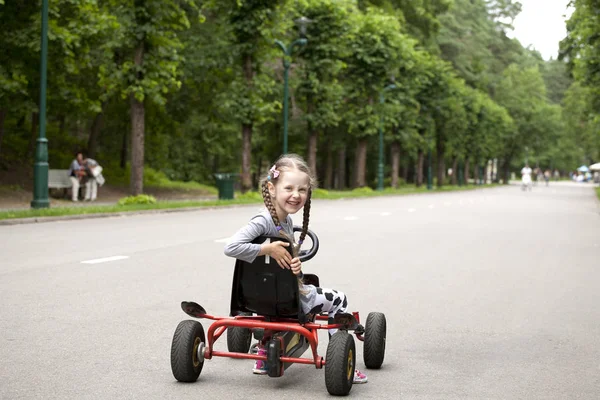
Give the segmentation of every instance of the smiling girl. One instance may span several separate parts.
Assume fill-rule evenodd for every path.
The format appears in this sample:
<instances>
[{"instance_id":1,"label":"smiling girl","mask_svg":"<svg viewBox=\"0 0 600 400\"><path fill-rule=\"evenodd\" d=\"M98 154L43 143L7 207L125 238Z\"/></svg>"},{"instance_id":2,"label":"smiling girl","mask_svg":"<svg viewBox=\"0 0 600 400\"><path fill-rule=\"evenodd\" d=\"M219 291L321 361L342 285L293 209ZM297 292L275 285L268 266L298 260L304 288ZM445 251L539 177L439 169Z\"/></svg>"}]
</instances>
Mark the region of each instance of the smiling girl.
<instances>
[{"instance_id":1,"label":"smiling girl","mask_svg":"<svg viewBox=\"0 0 600 400\"><path fill-rule=\"evenodd\" d=\"M325 311L331 319L336 313L346 313L347 301L345 294L339 291L307 285L302 282L302 264L298 257L292 257L287 249L289 243L278 241L270 243L256 244L250 243L259 236L283 236L294 244L293 224L289 215L294 214L303 208L303 224L298 244L301 245L307 234L309 221L312 189L316 188L316 180L305 162L299 155L287 154L279 158L269 171L268 175L261 182L262 194L266 210L255 216L231 238L224 251L226 255L251 263L259 256L269 255L282 268L290 269L299 278L301 306L305 314L318 314ZM265 362L255 361L254 374L267 374ZM367 383L367 376L355 369L354 383ZM259 345L259 355L266 355L265 349Z\"/></svg>"}]
</instances>

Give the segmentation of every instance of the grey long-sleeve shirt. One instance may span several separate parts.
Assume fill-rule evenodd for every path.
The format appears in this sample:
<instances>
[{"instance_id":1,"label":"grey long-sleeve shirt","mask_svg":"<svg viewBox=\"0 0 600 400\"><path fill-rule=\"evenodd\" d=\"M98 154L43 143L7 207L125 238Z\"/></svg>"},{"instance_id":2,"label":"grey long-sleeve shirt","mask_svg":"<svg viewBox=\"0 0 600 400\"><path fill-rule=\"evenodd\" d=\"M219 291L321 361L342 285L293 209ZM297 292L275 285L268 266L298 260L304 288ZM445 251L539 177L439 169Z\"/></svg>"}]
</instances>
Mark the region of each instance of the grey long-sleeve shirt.
<instances>
[{"instance_id":1,"label":"grey long-sleeve shirt","mask_svg":"<svg viewBox=\"0 0 600 400\"><path fill-rule=\"evenodd\" d=\"M264 210L250 220L248 224L236 232L224 249L225 255L251 263L255 260L260 251L261 245L249 243L259 236L280 236L269 212ZM281 222L282 228L289 237L293 237L293 222L288 215L286 220Z\"/></svg>"}]
</instances>

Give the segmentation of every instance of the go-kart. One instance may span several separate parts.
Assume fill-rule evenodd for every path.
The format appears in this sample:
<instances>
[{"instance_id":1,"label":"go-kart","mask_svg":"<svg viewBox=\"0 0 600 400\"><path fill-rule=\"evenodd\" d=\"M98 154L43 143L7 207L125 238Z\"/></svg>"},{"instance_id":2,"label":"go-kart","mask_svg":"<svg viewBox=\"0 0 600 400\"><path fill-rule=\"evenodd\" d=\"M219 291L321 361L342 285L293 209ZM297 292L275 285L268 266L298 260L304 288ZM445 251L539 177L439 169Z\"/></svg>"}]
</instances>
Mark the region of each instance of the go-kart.
<instances>
[{"instance_id":1,"label":"go-kart","mask_svg":"<svg viewBox=\"0 0 600 400\"><path fill-rule=\"evenodd\" d=\"M199 377L205 361L217 357L228 357L241 359L264 360L270 377L281 377L286 369L294 363L314 365L318 369L325 368L325 382L328 392L333 395L347 395L352 388L356 357L355 341L349 330L360 340L364 342L364 363L368 369L380 369L384 359L386 339L386 320L384 314L377 312L369 313L364 328L360 323L359 312L339 314L330 319L326 314L308 315L302 311L297 277L290 270L280 268L276 262L267 256L259 256L251 263L236 259L234 274L229 318L210 315L200 304L185 301L180 304L185 313L194 318L213 320L205 336L204 328L198 321L186 320L179 323L173 337L171 351L171 368L176 381L193 382ZM339 329L330 337L325 358L318 354L318 331L325 329ZM310 230L308 236L312 242L311 249L296 252L303 263L316 256L319 246L318 237ZM252 336L264 344L266 351L266 356L251 351ZM214 343L227 331L227 352L214 350ZM316 275L304 274L304 282L319 287L319 280ZM290 242L284 237L259 237L253 243L262 243L266 240ZM310 359L301 357L310 346L311 352ZM294 232L301 231L300 227L294 227ZM287 249L293 254L291 244Z\"/></svg>"}]
</instances>

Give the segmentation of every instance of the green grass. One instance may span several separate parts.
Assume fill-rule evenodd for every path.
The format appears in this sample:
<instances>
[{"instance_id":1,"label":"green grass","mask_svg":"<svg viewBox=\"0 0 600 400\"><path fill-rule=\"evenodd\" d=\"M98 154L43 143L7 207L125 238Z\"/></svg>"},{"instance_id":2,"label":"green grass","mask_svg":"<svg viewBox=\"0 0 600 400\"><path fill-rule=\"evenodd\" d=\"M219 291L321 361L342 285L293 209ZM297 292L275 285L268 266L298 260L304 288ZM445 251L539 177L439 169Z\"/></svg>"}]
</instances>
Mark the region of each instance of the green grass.
<instances>
[{"instance_id":1,"label":"green grass","mask_svg":"<svg viewBox=\"0 0 600 400\"><path fill-rule=\"evenodd\" d=\"M598 199L600 200L600 187L596 187L598 188L595 188Z\"/></svg>"},{"instance_id":2,"label":"green grass","mask_svg":"<svg viewBox=\"0 0 600 400\"><path fill-rule=\"evenodd\" d=\"M60 207L44 209L32 209L0 211L0 220L23 218L49 217L130 212L139 211L207 207L213 207L237 205L262 203L262 196L257 192L250 192L243 194L236 194L236 199L232 200L179 201L159 201L154 204L144 204L89 206ZM369 188L361 188L350 191L330 191L322 189L315 189L314 198L336 200L336 199L373 197L391 195L401 195L455 191L481 188L481 186L470 185L461 187L455 186L447 186L429 191L425 187L417 188L412 185L397 189L386 188L383 192L376 191ZM489 188L497 185L486 185L482 187Z\"/></svg>"}]
</instances>

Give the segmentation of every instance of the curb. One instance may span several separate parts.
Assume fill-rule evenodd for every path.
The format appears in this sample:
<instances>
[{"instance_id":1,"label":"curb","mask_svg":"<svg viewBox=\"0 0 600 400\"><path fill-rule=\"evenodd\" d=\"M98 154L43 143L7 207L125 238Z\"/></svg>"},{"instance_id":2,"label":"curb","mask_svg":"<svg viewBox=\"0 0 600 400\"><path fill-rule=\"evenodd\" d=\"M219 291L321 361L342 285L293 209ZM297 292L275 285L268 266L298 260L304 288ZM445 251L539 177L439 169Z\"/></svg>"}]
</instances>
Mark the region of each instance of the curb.
<instances>
[{"instance_id":1,"label":"curb","mask_svg":"<svg viewBox=\"0 0 600 400\"><path fill-rule=\"evenodd\" d=\"M225 208L244 207L255 206L263 202L256 202L258 203L238 204L213 206L172 208L134 211L130 211L106 213L100 213L80 214L59 216L20 218L16 218L0 220L0 226L7 226L39 223L63 221L89 219L118 217L125 217L148 214L156 214L182 212L187 212L205 210L213 210ZM368 199L374 197L368 196L363 197L354 197L334 199L318 199L321 201L330 201L351 200ZM496 186L466 189L467 190L475 190L496 188ZM427 194L428 192L422 193L412 193L401 195L402 196L418 195ZM445 193L460 192L458 191L449 191Z\"/></svg>"}]
</instances>

